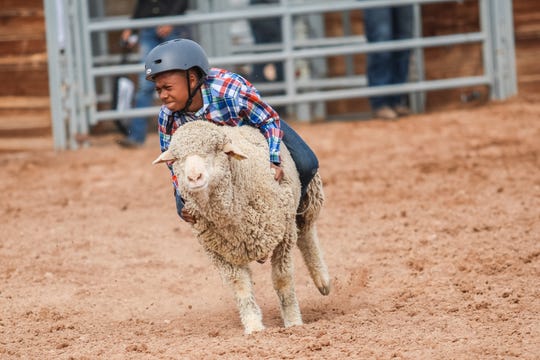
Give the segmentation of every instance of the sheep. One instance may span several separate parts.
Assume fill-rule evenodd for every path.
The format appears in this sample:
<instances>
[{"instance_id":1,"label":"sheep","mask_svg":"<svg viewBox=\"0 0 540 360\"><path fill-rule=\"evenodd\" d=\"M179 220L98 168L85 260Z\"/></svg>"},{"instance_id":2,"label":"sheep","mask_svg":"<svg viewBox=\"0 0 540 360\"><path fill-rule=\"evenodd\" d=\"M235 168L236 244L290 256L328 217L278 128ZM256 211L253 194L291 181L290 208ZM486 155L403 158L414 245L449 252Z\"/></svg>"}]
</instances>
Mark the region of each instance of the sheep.
<instances>
[{"instance_id":1,"label":"sheep","mask_svg":"<svg viewBox=\"0 0 540 360\"><path fill-rule=\"evenodd\" d=\"M279 299L282 319L285 327L303 324L295 291L293 275L292 248L297 244L313 281L321 294L328 295L331 287L328 271L322 255L315 224L324 200L322 182L318 172L311 182L300 206L301 213L297 215L300 199L300 184L297 169L284 143L281 148L282 164L285 176L280 183L276 181L268 162L268 143L259 130L250 126L221 126L205 121L193 121L178 128L172 138L169 149L161 154L153 163L172 162L172 169L178 180L179 189L185 201L186 207L197 220L193 227L194 233L224 281L232 288L245 334L264 330L261 311L255 300L249 264L254 261L262 262L271 255L272 282Z\"/></svg>"}]
</instances>

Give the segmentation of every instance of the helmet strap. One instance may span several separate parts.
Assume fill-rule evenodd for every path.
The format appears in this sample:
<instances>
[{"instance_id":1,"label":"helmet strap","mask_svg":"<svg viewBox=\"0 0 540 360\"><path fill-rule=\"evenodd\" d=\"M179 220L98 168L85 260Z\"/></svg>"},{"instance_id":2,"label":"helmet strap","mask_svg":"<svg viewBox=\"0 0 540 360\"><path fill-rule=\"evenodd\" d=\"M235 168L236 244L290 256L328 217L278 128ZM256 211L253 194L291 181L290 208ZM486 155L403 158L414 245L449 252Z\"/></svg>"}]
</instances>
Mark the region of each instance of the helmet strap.
<instances>
[{"instance_id":1,"label":"helmet strap","mask_svg":"<svg viewBox=\"0 0 540 360\"><path fill-rule=\"evenodd\" d=\"M190 80L190 69L189 69L187 70L186 71L186 75L187 87L189 96L183 109L178 112L183 113L184 113L188 111L188 109L191 105L195 95L202 85L204 81L204 77L199 77L197 85L191 91Z\"/></svg>"}]
</instances>

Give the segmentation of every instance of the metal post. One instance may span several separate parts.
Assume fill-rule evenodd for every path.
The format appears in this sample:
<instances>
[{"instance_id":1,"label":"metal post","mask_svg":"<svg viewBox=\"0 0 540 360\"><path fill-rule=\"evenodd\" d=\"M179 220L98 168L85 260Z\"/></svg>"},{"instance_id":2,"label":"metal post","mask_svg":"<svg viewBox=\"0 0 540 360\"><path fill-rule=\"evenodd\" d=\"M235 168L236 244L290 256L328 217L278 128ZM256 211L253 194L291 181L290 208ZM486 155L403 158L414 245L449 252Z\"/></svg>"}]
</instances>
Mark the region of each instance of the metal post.
<instances>
[{"instance_id":1,"label":"metal post","mask_svg":"<svg viewBox=\"0 0 540 360\"><path fill-rule=\"evenodd\" d=\"M298 91L297 86L297 81L304 81L310 79L312 75L310 63L307 59L299 58L295 62L295 75L293 80L295 83L295 90ZM301 41L305 40L309 37L305 15L297 18L294 22L294 41ZM311 118L311 104L307 102L303 102L301 103L297 103L296 108L296 119L299 121L308 122ZM296 76L298 73L298 79Z\"/></svg>"},{"instance_id":2,"label":"metal post","mask_svg":"<svg viewBox=\"0 0 540 360\"><path fill-rule=\"evenodd\" d=\"M61 65L64 71L63 83L62 84L64 96L63 99L65 109L68 114L67 124L69 124L68 129L68 133L69 149L75 149L79 146L76 140L78 116L77 105L75 100L76 96L76 63L74 58L73 45L73 7L72 0L58 0L58 2L62 1L62 6L64 10L63 15L62 22L65 32L65 45L62 58L62 63Z\"/></svg>"},{"instance_id":3,"label":"metal post","mask_svg":"<svg viewBox=\"0 0 540 360\"><path fill-rule=\"evenodd\" d=\"M412 66L413 70L412 73L415 80L421 82L425 80L424 51L422 47L415 47L412 52ZM413 38L421 38L423 33L421 9L419 4L413 4ZM410 94L409 98L412 110L416 113L420 113L425 111L425 106L426 96L425 92L415 92Z\"/></svg>"},{"instance_id":4,"label":"metal post","mask_svg":"<svg viewBox=\"0 0 540 360\"><path fill-rule=\"evenodd\" d=\"M312 35L316 38L325 38L324 23L323 19L321 15L317 14L318 15L309 15L307 18L310 30L313 31ZM311 65L312 78L325 78L327 75L327 65L326 58L322 57L320 58L314 59L311 61ZM314 102L312 110L312 120L322 120L326 118L326 102ZM354 68L353 72L351 76L354 76Z\"/></svg>"},{"instance_id":5,"label":"metal post","mask_svg":"<svg viewBox=\"0 0 540 360\"><path fill-rule=\"evenodd\" d=\"M199 23L201 24L197 24L198 36L199 43L200 43L210 57L215 56L216 50L214 47L214 43L212 34L213 28L211 24L212 23L204 22ZM197 12L207 14L211 12L212 8L211 4L211 0L197 0Z\"/></svg>"},{"instance_id":6,"label":"metal post","mask_svg":"<svg viewBox=\"0 0 540 360\"><path fill-rule=\"evenodd\" d=\"M516 94L517 90L515 55L515 47L513 33L512 2L507 0L495 0L490 2L490 24L492 48L492 53L494 73L494 81L492 95L494 99L504 99Z\"/></svg>"},{"instance_id":7,"label":"metal post","mask_svg":"<svg viewBox=\"0 0 540 360\"><path fill-rule=\"evenodd\" d=\"M348 36L352 35L351 16L350 11L344 11L341 16L343 29L343 33ZM345 56L345 72L346 76L350 76L354 75L354 62L353 55L349 55Z\"/></svg>"},{"instance_id":8,"label":"metal post","mask_svg":"<svg viewBox=\"0 0 540 360\"><path fill-rule=\"evenodd\" d=\"M80 87L82 91L80 95L81 107L84 117L84 122L80 124L82 128L86 127L86 124L94 125L98 122L96 120L97 104L95 86L95 81L92 75L93 60L91 46L91 38L92 34L89 30L89 15L86 1L81 4L79 3L78 9L79 13L78 14L80 20L79 37L81 46L78 56L81 71L85 74L82 78L83 82Z\"/></svg>"},{"instance_id":9,"label":"metal post","mask_svg":"<svg viewBox=\"0 0 540 360\"><path fill-rule=\"evenodd\" d=\"M293 22L292 15L289 11L283 16L281 25L282 27L283 52L285 56L284 68L285 72L286 94L289 98L296 95L295 67L294 60L292 56L293 46L292 38L293 30ZM287 9L288 5L288 0L281 0L281 7Z\"/></svg>"},{"instance_id":10,"label":"metal post","mask_svg":"<svg viewBox=\"0 0 540 360\"><path fill-rule=\"evenodd\" d=\"M55 149L59 150L66 149L66 132L61 100L61 77L60 60L59 33L57 25L58 23L57 2L49 0L44 0L44 4L46 23L46 34L48 61L49 91L51 115L52 119L52 128L54 144Z\"/></svg>"},{"instance_id":11,"label":"metal post","mask_svg":"<svg viewBox=\"0 0 540 360\"><path fill-rule=\"evenodd\" d=\"M479 0L480 20L480 25L482 34L486 37L482 44L483 63L484 73L486 77L490 80L490 98L495 98L495 80L493 64L493 59L492 36L491 30L490 9L490 0Z\"/></svg>"}]
</instances>

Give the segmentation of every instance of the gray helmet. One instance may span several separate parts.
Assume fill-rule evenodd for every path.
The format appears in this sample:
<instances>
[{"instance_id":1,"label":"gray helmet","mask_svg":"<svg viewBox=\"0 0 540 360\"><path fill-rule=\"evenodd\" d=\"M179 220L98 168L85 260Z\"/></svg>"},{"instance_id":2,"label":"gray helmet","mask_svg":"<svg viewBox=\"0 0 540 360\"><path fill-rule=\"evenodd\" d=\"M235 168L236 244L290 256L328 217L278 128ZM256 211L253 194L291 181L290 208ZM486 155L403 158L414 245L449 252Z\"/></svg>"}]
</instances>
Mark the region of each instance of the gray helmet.
<instances>
[{"instance_id":1,"label":"gray helmet","mask_svg":"<svg viewBox=\"0 0 540 360\"><path fill-rule=\"evenodd\" d=\"M187 70L193 67L198 67L205 75L208 74L210 68L207 56L205 52L199 44L189 39L175 39L160 44L153 48L146 57L145 62L145 72L147 80L154 81L154 77L158 74L172 70Z\"/></svg>"}]
</instances>

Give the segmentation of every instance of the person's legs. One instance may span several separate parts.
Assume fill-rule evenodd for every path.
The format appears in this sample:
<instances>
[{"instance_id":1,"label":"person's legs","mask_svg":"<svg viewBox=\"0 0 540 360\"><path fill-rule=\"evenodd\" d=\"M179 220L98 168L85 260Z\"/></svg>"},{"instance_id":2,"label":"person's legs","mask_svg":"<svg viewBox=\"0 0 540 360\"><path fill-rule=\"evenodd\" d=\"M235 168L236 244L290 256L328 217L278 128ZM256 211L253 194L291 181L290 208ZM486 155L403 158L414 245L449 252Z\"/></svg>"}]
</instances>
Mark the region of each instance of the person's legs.
<instances>
[{"instance_id":1,"label":"person's legs","mask_svg":"<svg viewBox=\"0 0 540 360\"><path fill-rule=\"evenodd\" d=\"M392 15L391 8L373 8L364 10L364 28L366 37L369 42L379 42L392 40L393 33L392 24ZM383 52L369 53L367 56L367 76L369 86L379 86L391 84L392 76L389 70L392 65L392 53L388 51ZM388 104L388 97L384 96L374 96L369 98L372 110L377 110Z\"/></svg>"},{"instance_id":2,"label":"person's legs","mask_svg":"<svg viewBox=\"0 0 540 360\"><path fill-rule=\"evenodd\" d=\"M137 91L136 92L134 102L134 108L139 108L150 107L153 103L153 95L154 87L153 83L145 79L145 74L141 73L138 77ZM128 131L129 134L127 139L133 143L138 144L143 144L145 140L148 126L148 121L146 117L138 117L129 120ZM157 36L154 28L146 28L139 31L139 53L142 60L143 60L153 47L157 46L160 42Z\"/></svg>"},{"instance_id":3,"label":"person's legs","mask_svg":"<svg viewBox=\"0 0 540 360\"><path fill-rule=\"evenodd\" d=\"M254 42L258 44L278 43L282 41L281 30L281 20L278 18L263 18L249 21L250 28L253 36ZM257 82L283 81L283 62L272 62L276 70L276 75L275 79L270 79L265 76L264 69L268 63L257 63L253 65L253 69L251 77Z\"/></svg>"},{"instance_id":4,"label":"person's legs","mask_svg":"<svg viewBox=\"0 0 540 360\"><path fill-rule=\"evenodd\" d=\"M408 39L412 38L413 26L413 6L401 6L392 9L393 23L393 38L397 40ZM410 57L411 49L406 49L404 50L393 52L392 83L397 84L405 83L408 81ZM391 105L396 106L405 104L405 94L400 94L393 96Z\"/></svg>"},{"instance_id":5,"label":"person's legs","mask_svg":"<svg viewBox=\"0 0 540 360\"><path fill-rule=\"evenodd\" d=\"M301 185L301 196L303 196L306 192L308 185L318 170L319 165L317 157L308 145L304 141L284 120L280 120L281 128L283 135L282 141L287 147L294 161L299 174Z\"/></svg>"}]
</instances>

